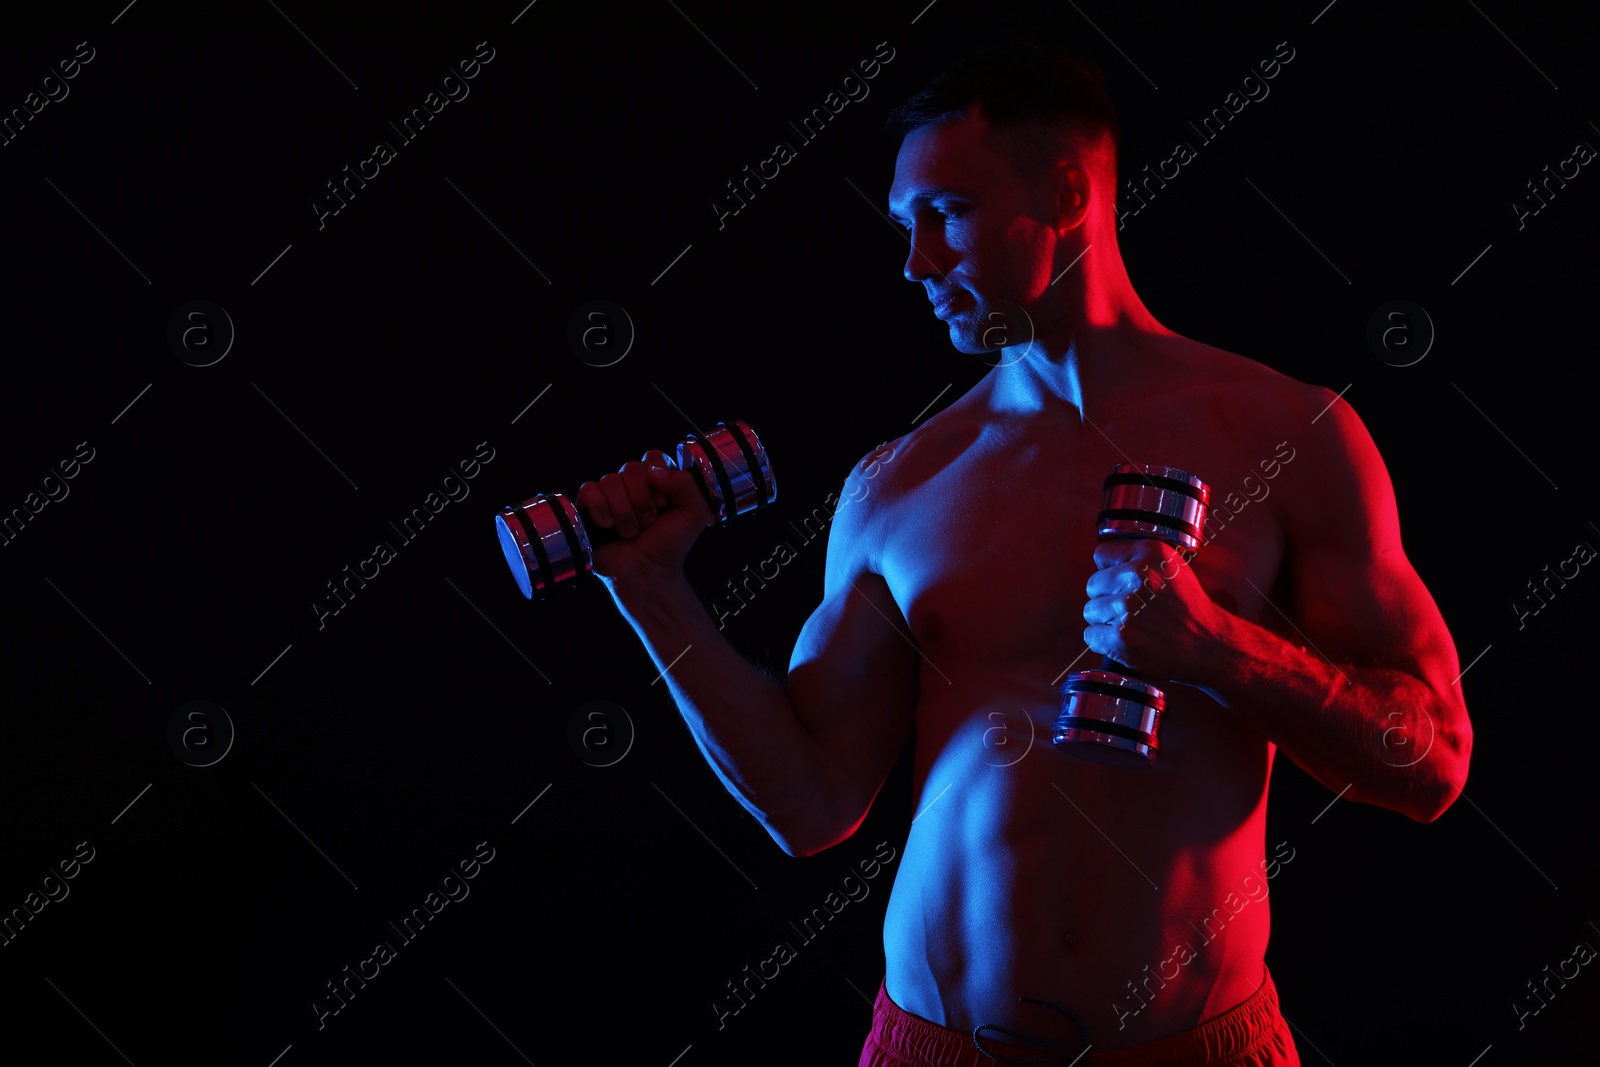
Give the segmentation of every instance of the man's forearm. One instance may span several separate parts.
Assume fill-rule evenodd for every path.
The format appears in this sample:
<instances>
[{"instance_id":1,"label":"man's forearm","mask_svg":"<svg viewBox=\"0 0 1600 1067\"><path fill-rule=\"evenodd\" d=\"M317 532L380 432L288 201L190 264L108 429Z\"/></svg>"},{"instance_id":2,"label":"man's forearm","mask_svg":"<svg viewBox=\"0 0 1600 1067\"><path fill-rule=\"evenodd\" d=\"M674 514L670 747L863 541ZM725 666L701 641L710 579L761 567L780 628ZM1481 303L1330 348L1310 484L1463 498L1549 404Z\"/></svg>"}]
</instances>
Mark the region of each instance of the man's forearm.
<instances>
[{"instance_id":1,"label":"man's forearm","mask_svg":"<svg viewBox=\"0 0 1600 1067\"><path fill-rule=\"evenodd\" d=\"M767 827L786 849L790 847L773 825L814 805L825 793L822 787L826 755L802 724L782 686L739 654L720 632L682 574L640 588L606 582L622 614L642 640L705 757L730 792Z\"/></svg>"},{"instance_id":2,"label":"man's forearm","mask_svg":"<svg viewBox=\"0 0 1600 1067\"><path fill-rule=\"evenodd\" d=\"M1460 724L1465 721L1428 683L1402 670L1330 663L1257 625L1230 614L1220 644L1222 651L1213 674L1198 686L1224 706L1253 717L1273 742L1327 787L1352 799L1399 811L1419 821L1432 821L1453 801L1464 783L1470 736Z\"/></svg>"}]
</instances>

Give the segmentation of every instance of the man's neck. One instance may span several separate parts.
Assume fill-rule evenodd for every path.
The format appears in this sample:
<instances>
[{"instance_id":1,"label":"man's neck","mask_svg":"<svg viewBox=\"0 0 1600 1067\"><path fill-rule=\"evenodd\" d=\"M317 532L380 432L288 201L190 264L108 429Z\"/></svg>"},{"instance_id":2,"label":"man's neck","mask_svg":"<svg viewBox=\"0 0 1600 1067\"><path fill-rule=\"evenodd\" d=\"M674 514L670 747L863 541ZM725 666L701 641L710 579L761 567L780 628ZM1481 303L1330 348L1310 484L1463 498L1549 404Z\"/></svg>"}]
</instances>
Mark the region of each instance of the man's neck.
<instances>
[{"instance_id":1,"label":"man's neck","mask_svg":"<svg viewBox=\"0 0 1600 1067\"><path fill-rule=\"evenodd\" d=\"M1083 272L1059 279L1062 291L1055 295L1035 338L1028 344L1012 346L999 353L991 387L991 405L998 413L1025 414L1070 410L1071 416L1095 424L1149 390L1150 379L1162 357L1156 342L1177 336L1154 318L1133 290L1116 250L1097 260L1092 248L1079 264Z\"/></svg>"}]
</instances>

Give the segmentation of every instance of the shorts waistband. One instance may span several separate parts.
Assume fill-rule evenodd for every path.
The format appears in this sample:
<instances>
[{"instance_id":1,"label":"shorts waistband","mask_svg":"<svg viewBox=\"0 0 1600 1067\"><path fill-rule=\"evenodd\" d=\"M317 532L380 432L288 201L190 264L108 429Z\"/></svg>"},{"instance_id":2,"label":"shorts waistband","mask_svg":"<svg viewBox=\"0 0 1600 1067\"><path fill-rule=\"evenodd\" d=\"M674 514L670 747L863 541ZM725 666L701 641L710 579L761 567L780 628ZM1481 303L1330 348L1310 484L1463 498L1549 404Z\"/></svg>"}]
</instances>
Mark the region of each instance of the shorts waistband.
<instances>
[{"instance_id":1,"label":"shorts waistband","mask_svg":"<svg viewBox=\"0 0 1600 1067\"><path fill-rule=\"evenodd\" d=\"M1248 1057L1271 1044L1278 1029L1286 1027L1281 1018L1276 989L1269 973L1264 970L1262 983L1253 994L1237 1006L1186 1031L1128 1048L1090 1052L1076 1061L1075 1067L1190 1067L1197 1064L1222 1064ZM971 1034L953 1030L905 1011L889 998L884 983L880 983L869 1040L889 1055L906 1062L934 1067L996 1067L997 1062L976 1049ZM991 1039L986 1032L983 1045L998 1056L1014 1060L1026 1060L1055 1054L1034 1045L1019 1045ZM1064 1064L1072 1060L1070 1054L1059 1057Z\"/></svg>"}]
</instances>

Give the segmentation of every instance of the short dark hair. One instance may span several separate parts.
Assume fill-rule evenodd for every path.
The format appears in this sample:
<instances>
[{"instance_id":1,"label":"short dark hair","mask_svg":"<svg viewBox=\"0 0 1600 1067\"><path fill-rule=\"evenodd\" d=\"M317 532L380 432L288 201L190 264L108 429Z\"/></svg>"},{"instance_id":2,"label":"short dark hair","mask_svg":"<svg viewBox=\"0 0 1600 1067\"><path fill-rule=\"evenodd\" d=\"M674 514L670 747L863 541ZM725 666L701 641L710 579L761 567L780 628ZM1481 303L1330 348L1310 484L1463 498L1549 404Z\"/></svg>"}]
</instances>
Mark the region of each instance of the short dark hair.
<instances>
[{"instance_id":1,"label":"short dark hair","mask_svg":"<svg viewBox=\"0 0 1600 1067\"><path fill-rule=\"evenodd\" d=\"M980 50L946 71L887 115L885 131L898 141L922 126L961 119L970 105L977 103L992 131L1017 135L1008 138L1008 154L1021 174L1040 174L1056 162L1056 148L1049 133L1064 134L1079 148L1091 152L1104 139L1109 139L1109 157L1096 160L1108 168L1114 182L1121 135L1102 69L1092 61L1072 53L1060 46L1015 39Z\"/></svg>"}]
</instances>

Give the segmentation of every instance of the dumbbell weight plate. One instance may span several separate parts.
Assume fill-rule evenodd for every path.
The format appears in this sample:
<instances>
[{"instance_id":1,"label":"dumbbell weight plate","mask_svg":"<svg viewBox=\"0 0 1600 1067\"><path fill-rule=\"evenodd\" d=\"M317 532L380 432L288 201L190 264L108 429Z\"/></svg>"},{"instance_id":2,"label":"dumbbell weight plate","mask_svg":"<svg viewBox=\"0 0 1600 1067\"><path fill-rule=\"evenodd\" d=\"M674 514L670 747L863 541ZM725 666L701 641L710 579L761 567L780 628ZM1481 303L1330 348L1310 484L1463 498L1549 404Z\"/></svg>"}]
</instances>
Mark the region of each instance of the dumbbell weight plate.
<instances>
[{"instance_id":1,"label":"dumbbell weight plate","mask_svg":"<svg viewBox=\"0 0 1600 1067\"><path fill-rule=\"evenodd\" d=\"M688 435L677 445L677 466L694 475L719 522L726 523L730 518L767 505L775 500L776 488L769 458L753 430L740 419L733 424L719 423L716 429L705 435L694 433Z\"/></svg>"},{"instance_id":2,"label":"dumbbell weight plate","mask_svg":"<svg viewBox=\"0 0 1600 1067\"><path fill-rule=\"evenodd\" d=\"M1209 504L1210 489L1200 478L1176 468L1142 464L1117 464L1103 483L1104 503L1097 522L1101 538L1156 538L1183 552L1192 552L1199 548L1203 539L1203 525Z\"/></svg>"},{"instance_id":3,"label":"dumbbell weight plate","mask_svg":"<svg viewBox=\"0 0 1600 1067\"><path fill-rule=\"evenodd\" d=\"M1161 720L1165 711L1165 696L1160 689L1136 678L1105 670L1087 670L1071 674L1062 688L1063 709L1054 726L1053 742L1058 745L1069 742L1086 742L1132 756L1146 764L1154 763L1158 754ZM1109 759L1105 762L1129 763L1133 761L1125 757ZM1082 756L1095 749L1074 750Z\"/></svg>"},{"instance_id":4,"label":"dumbbell weight plate","mask_svg":"<svg viewBox=\"0 0 1600 1067\"><path fill-rule=\"evenodd\" d=\"M496 516L497 533L504 557L522 594L531 599L536 591L544 592L591 569L592 550L587 531L576 507L561 493L542 495L505 508Z\"/></svg>"}]
</instances>

